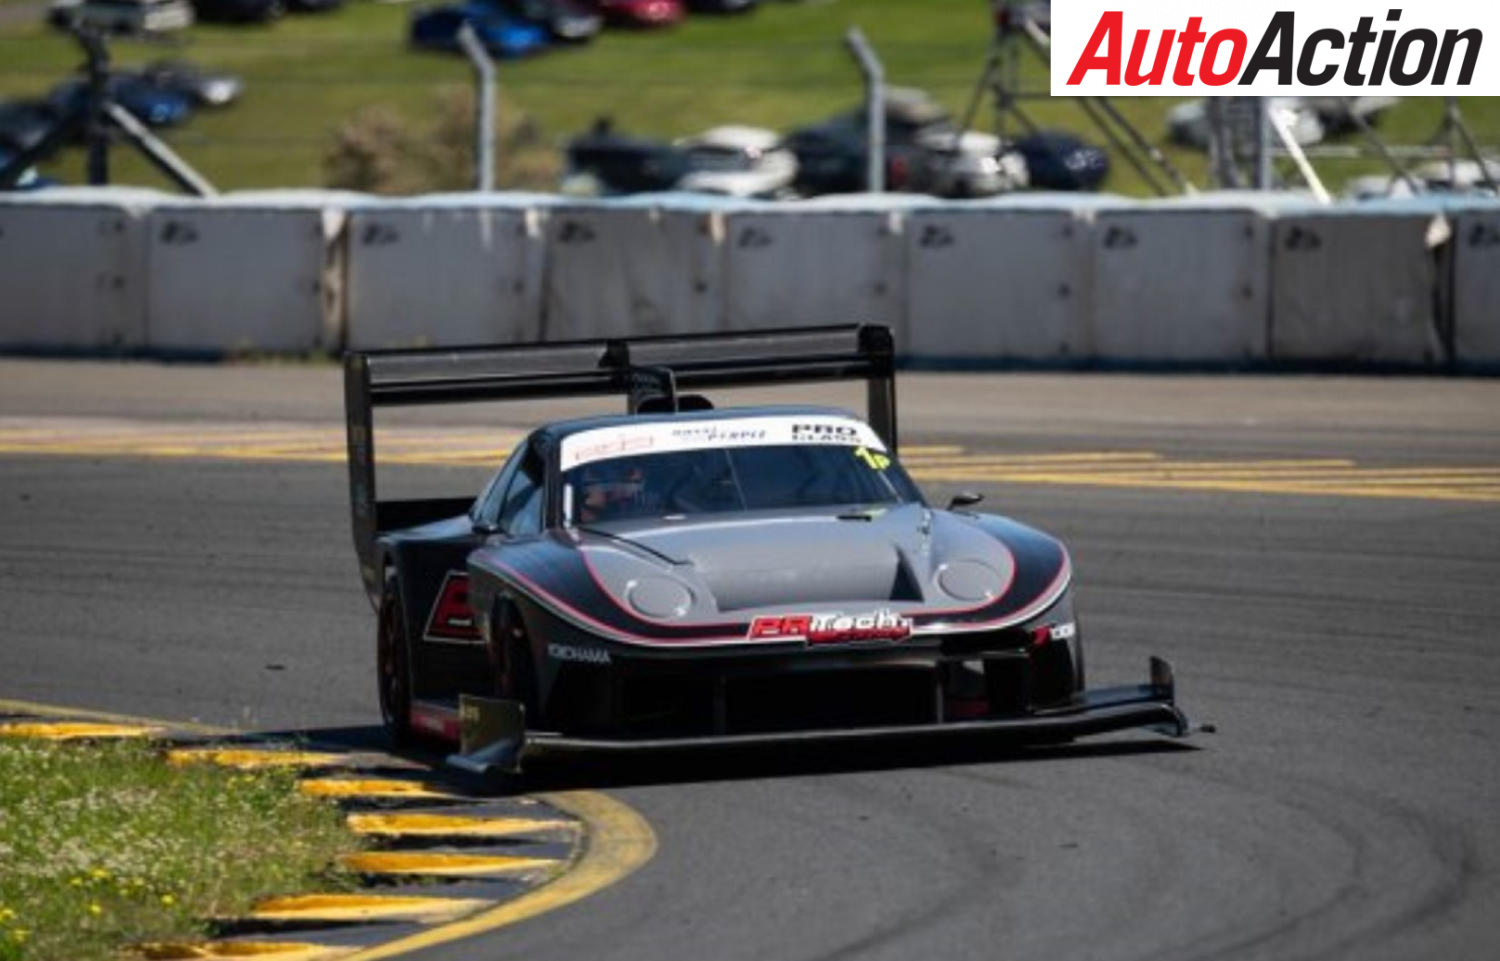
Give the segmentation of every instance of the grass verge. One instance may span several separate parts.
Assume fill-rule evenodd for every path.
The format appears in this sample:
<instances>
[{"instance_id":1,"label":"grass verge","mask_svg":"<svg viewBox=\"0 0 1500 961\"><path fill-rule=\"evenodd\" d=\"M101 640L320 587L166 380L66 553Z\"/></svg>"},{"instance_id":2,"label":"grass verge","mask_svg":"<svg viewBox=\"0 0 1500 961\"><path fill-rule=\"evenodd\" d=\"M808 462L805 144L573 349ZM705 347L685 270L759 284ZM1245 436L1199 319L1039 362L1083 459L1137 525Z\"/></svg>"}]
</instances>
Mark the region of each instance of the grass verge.
<instances>
[{"instance_id":1,"label":"grass verge","mask_svg":"<svg viewBox=\"0 0 1500 961\"><path fill-rule=\"evenodd\" d=\"M294 788L295 772L274 770L245 773L206 765L169 766L149 743L125 742L87 745L0 739L0 961L94 961L118 956L121 948L134 942L202 937L209 932L206 919L241 913L256 897L343 886L330 867L336 855L360 847L335 806L300 795Z\"/></svg>"}]
</instances>

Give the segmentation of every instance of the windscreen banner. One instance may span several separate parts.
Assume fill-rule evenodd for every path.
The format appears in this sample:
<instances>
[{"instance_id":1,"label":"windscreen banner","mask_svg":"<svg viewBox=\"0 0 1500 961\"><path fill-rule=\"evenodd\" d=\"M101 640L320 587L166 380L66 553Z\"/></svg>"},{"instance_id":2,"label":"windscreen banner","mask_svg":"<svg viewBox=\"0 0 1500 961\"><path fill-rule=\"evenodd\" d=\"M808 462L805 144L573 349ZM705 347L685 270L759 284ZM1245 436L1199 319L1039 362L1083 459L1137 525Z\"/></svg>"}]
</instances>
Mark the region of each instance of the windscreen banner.
<instances>
[{"instance_id":1,"label":"windscreen banner","mask_svg":"<svg viewBox=\"0 0 1500 961\"><path fill-rule=\"evenodd\" d=\"M1400 6L1333 0L1246 0L1231 3L1183 0L1054 0L1051 11L1051 93L1055 96L1237 96L1500 95L1500 3L1442 0Z\"/></svg>"}]
</instances>

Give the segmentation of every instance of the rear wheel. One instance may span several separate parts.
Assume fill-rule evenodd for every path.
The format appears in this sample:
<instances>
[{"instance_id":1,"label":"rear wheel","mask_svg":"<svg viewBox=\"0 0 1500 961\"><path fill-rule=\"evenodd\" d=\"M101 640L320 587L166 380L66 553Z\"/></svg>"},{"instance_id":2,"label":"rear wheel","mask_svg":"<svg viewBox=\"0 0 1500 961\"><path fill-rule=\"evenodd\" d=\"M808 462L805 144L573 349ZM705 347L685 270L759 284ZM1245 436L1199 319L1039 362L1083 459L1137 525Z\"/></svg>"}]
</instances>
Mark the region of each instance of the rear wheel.
<instances>
[{"instance_id":1,"label":"rear wheel","mask_svg":"<svg viewBox=\"0 0 1500 961\"><path fill-rule=\"evenodd\" d=\"M391 577L386 580L379 607L377 643L377 673L379 700L383 723L391 739L399 745L411 741L411 725L410 651L403 608L396 579Z\"/></svg>"},{"instance_id":2,"label":"rear wheel","mask_svg":"<svg viewBox=\"0 0 1500 961\"><path fill-rule=\"evenodd\" d=\"M499 604L492 622L491 639L491 653L495 668L495 690L498 697L521 702L524 707L529 726L540 721L537 675L529 636L523 619L515 604L509 601L504 601Z\"/></svg>"}]
</instances>

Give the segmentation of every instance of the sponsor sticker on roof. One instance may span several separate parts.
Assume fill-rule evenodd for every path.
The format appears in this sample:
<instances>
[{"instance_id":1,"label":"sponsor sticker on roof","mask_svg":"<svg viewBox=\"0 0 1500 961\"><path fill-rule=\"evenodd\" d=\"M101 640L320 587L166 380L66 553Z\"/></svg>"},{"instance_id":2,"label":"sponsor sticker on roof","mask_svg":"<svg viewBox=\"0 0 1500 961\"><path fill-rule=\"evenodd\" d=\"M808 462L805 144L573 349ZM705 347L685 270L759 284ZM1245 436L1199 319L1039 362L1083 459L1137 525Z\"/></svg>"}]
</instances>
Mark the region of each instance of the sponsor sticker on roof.
<instances>
[{"instance_id":1,"label":"sponsor sticker on roof","mask_svg":"<svg viewBox=\"0 0 1500 961\"><path fill-rule=\"evenodd\" d=\"M877 434L867 425L851 418L825 415L776 416L666 421L621 425L577 432L562 439L560 454L561 469L566 470L592 462L646 454L718 449L792 445L839 445L883 452L887 449Z\"/></svg>"}]
</instances>

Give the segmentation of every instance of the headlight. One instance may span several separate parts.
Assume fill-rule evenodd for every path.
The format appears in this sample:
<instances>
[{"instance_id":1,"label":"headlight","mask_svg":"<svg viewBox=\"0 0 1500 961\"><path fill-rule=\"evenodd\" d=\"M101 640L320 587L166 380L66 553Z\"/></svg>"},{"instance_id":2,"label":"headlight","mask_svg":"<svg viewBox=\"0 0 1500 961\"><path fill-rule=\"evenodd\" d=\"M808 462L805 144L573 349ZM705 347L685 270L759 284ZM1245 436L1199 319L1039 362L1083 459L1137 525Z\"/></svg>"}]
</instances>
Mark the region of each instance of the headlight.
<instances>
[{"instance_id":1,"label":"headlight","mask_svg":"<svg viewBox=\"0 0 1500 961\"><path fill-rule=\"evenodd\" d=\"M942 564L938 569L935 576L938 587L949 596L963 601L980 602L994 599L1001 594L1005 586L1000 574L987 564L969 560L959 560Z\"/></svg>"},{"instance_id":2,"label":"headlight","mask_svg":"<svg viewBox=\"0 0 1500 961\"><path fill-rule=\"evenodd\" d=\"M683 617L692 606L693 596L687 587L675 581L657 577L646 577L628 582L624 594L625 600L635 610L646 617L658 619L673 619Z\"/></svg>"}]
</instances>

